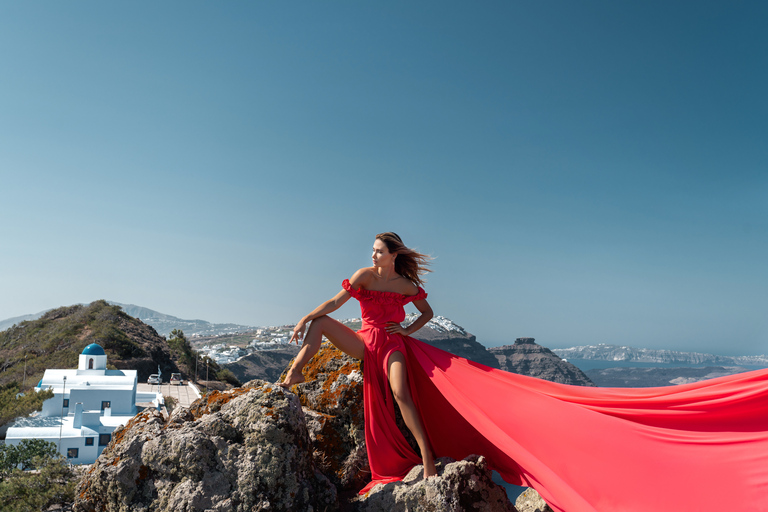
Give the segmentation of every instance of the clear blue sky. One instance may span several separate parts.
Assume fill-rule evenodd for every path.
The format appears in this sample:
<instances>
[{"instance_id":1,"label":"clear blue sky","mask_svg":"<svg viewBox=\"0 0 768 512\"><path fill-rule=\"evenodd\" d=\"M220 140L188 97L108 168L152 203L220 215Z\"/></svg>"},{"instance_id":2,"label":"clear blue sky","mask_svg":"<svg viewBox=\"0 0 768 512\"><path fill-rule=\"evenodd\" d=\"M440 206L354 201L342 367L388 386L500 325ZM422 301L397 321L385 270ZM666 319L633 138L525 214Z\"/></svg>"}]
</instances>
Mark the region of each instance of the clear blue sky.
<instances>
[{"instance_id":1,"label":"clear blue sky","mask_svg":"<svg viewBox=\"0 0 768 512\"><path fill-rule=\"evenodd\" d=\"M394 229L407 244L436 257L426 288L435 312L453 319L491 347L528 335L549 348L601 343L737 354L768 353L768 4L764 2L195 2L22 2L2 0L0 8L0 319L101 298L140 305L184 318L258 325L290 324L339 290L341 281L368 263L374 234ZM359 316L353 300L337 316Z\"/></svg>"}]
</instances>

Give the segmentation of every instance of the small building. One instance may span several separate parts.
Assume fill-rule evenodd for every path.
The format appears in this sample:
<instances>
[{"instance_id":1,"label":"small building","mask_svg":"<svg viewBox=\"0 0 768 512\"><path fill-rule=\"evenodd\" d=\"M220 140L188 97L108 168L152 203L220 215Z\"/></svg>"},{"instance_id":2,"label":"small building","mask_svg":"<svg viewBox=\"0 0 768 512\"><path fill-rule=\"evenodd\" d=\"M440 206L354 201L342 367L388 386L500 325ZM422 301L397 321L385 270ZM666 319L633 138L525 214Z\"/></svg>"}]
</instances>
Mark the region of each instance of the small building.
<instances>
[{"instance_id":1,"label":"small building","mask_svg":"<svg viewBox=\"0 0 768 512\"><path fill-rule=\"evenodd\" d=\"M6 433L6 444L18 444L24 439L41 439L57 444L60 453L72 464L89 464L94 462L111 439L112 432L126 423L139 412L137 403L151 402L154 407L161 407L163 400L161 393L137 393L137 370L107 370L107 354L101 346L95 343L87 345L79 357L78 369L47 369L35 390L51 389L55 395L43 403L42 411L36 415L17 419Z\"/></svg>"}]
</instances>

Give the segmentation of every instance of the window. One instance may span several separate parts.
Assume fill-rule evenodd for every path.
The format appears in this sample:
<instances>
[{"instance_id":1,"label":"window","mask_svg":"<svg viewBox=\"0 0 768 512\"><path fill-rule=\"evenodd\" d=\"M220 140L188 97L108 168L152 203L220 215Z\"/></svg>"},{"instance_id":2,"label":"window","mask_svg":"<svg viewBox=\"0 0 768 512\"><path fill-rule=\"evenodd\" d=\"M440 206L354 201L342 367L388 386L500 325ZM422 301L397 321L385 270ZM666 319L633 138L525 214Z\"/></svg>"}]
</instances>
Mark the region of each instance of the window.
<instances>
[{"instance_id":1,"label":"window","mask_svg":"<svg viewBox=\"0 0 768 512\"><path fill-rule=\"evenodd\" d=\"M68 408L69 406L69 399L63 399L63 406L64 408Z\"/></svg>"},{"instance_id":2,"label":"window","mask_svg":"<svg viewBox=\"0 0 768 512\"><path fill-rule=\"evenodd\" d=\"M92 358L90 359L89 360L89 369L93 369L93 364L94 362Z\"/></svg>"},{"instance_id":3,"label":"window","mask_svg":"<svg viewBox=\"0 0 768 512\"><path fill-rule=\"evenodd\" d=\"M102 401L101 406L101 410L104 410L111 407L111 401Z\"/></svg>"},{"instance_id":4,"label":"window","mask_svg":"<svg viewBox=\"0 0 768 512\"><path fill-rule=\"evenodd\" d=\"M78 448L69 448L67 451L67 458L78 458Z\"/></svg>"},{"instance_id":5,"label":"window","mask_svg":"<svg viewBox=\"0 0 768 512\"><path fill-rule=\"evenodd\" d=\"M104 446L108 445L111 439L111 434L100 434L99 437L99 446Z\"/></svg>"},{"instance_id":6,"label":"window","mask_svg":"<svg viewBox=\"0 0 768 512\"><path fill-rule=\"evenodd\" d=\"M86 437L85 440L85 445L88 446L93 446L94 444L94 438L92 437Z\"/></svg>"}]
</instances>

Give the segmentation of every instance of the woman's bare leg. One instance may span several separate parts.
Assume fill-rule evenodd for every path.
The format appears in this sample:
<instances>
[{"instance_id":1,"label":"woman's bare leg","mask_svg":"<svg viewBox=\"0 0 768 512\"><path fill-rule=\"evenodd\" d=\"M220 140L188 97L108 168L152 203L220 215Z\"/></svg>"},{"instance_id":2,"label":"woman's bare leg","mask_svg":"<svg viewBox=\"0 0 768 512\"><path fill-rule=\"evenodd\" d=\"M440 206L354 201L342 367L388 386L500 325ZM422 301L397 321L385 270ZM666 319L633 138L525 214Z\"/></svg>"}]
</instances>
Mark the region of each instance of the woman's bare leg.
<instances>
[{"instance_id":1,"label":"woman's bare leg","mask_svg":"<svg viewBox=\"0 0 768 512\"><path fill-rule=\"evenodd\" d=\"M318 351L322 342L323 334L338 348L352 357L363 360L365 349L365 345L355 332L340 322L327 316L321 316L312 321L304 338L303 344L286 376L285 380L278 385L288 389L293 385L305 381L301 371L304 366Z\"/></svg>"},{"instance_id":2,"label":"woman's bare leg","mask_svg":"<svg viewBox=\"0 0 768 512\"><path fill-rule=\"evenodd\" d=\"M388 363L388 375L391 389L400 409L403 419L416 440L420 449L424 467L424 477L426 478L437 474L434 462L434 458L419 415L412 397L408 384L405 358L400 351L391 353Z\"/></svg>"}]
</instances>

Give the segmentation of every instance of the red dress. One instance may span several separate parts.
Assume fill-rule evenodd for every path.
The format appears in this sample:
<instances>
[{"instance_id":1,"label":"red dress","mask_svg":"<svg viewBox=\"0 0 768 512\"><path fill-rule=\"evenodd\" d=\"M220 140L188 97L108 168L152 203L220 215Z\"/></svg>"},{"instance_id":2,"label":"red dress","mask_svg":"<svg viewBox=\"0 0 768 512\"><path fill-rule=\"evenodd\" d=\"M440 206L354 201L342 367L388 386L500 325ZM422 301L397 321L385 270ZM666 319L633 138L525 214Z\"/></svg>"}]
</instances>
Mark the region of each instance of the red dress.
<instances>
[{"instance_id":1,"label":"red dress","mask_svg":"<svg viewBox=\"0 0 768 512\"><path fill-rule=\"evenodd\" d=\"M404 304L427 297L422 289L414 296L352 288L346 279L342 287L360 302L364 326L357 332L366 344L364 371L365 434L373 481L361 493L380 483L402 479L421 459L408 444L394 422L394 404L387 378L387 359L392 352L401 351L407 359L409 385L435 455L462 459L471 454L482 454L507 482L535 488L555 511L571 512L656 511L768 511L768 370L760 370L683 385L655 388L594 388L564 385L493 369L446 352L409 337L386 333L386 322L404 320Z\"/></svg>"}]
</instances>

